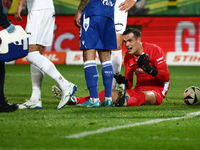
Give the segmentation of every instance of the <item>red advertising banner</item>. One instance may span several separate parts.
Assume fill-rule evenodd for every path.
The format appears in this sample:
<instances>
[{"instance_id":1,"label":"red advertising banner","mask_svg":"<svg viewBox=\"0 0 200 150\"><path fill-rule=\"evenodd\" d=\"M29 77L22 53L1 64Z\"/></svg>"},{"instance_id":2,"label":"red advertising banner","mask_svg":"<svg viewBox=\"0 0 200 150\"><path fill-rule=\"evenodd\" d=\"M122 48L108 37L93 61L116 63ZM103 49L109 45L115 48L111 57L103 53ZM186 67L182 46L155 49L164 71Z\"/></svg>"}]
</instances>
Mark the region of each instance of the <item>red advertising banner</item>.
<instances>
[{"instance_id":1,"label":"red advertising banner","mask_svg":"<svg viewBox=\"0 0 200 150\"><path fill-rule=\"evenodd\" d=\"M169 51L174 51L179 52L183 51L188 52L200 52L200 17L129 17L128 20L127 25L140 28L142 32L142 41L156 44L161 47L164 51L165 53Z\"/></svg>"},{"instance_id":2,"label":"red advertising banner","mask_svg":"<svg viewBox=\"0 0 200 150\"><path fill-rule=\"evenodd\" d=\"M142 35L142 41L156 44L163 49L165 53L169 51L175 52L200 52L200 17L128 17L127 23L127 27L135 27L141 29ZM51 47L45 47L45 51L66 51L70 50L75 51L79 50L79 29L75 27L73 19L74 19L74 16L56 16L56 23L54 33L54 39ZM23 16L23 21L19 22L12 16L8 16L12 23L16 25L20 25L25 29L26 21L26 16ZM123 52L125 49L123 45Z\"/></svg>"},{"instance_id":3,"label":"red advertising banner","mask_svg":"<svg viewBox=\"0 0 200 150\"><path fill-rule=\"evenodd\" d=\"M64 52L43 52L43 56L44 56L49 59L49 60L55 64L65 64L66 60L66 53ZM24 56L23 58L17 59L15 62L15 64L30 64L26 59Z\"/></svg>"},{"instance_id":4,"label":"red advertising banner","mask_svg":"<svg viewBox=\"0 0 200 150\"><path fill-rule=\"evenodd\" d=\"M52 45L53 46L45 47L45 51L62 51L75 50L75 51L79 50L79 30L74 24L74 16L56 16L54 32L54 37ZM15 25L20 25L25 29L27 18L26 16L22 16L23 20L20 22L15 19L14 16L8 16L8 19ZM3 29L1 26L0 28Z\"/></svg>"}]
</instances>

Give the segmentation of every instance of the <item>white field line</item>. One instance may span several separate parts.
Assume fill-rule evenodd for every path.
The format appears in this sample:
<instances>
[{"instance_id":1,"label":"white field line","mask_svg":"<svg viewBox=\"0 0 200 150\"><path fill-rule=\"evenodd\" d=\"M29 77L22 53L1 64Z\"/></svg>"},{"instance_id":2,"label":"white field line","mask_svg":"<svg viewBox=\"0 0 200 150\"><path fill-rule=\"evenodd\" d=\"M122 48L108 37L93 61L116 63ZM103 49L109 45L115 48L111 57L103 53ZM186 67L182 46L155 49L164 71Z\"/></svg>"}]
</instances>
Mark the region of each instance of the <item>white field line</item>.
<instances>
[{"instance_id":1,"label":"white field line","mask_svg":"<svg viewBox=\"0 0 200 150\"><path fill-rule=\"evenodd\" d=\"M99 130L89 131L83 132L75 134L70 134L72 135L65 136L65 138L79 138L87 136L96 134L101 133L112 131L120 129L132 127L137 126L151 124L157 123L165 121L176 120L186 118L192 118L200 115L200 111L196 112L195 112L184 115L186 116L181 117L177 117L162 119L157 119L141 122L136 123L132 124L130 124L119 126L105 128L97 129Z\"/></svg>"},{"instance_id":2,"label":"white field line","mask_svg":"<svg viewBox=\"0 0 200 150\"><path fill-rule=\"evenodd\" d=\"M194 78L199 79L200 77L200 76L188 76L190 77L182 76L175 76L170 78L174 79L172 78L179 79L189 79ZM16 74L10 73L6 73L6 75L8 75L11 76L9 75L14 76L29 76L32 74L28 72L29 73L21 74ZM74 74L70 75L67 76L83 77L84 77L84 74L80 75ZM99 77L102 77L101 73L100 75L99 73Z\"/></svg>"},{"instance_id":3,"label":"white field line","mask_svg":"<svg viewBox=\"0 0 200 150\"><path fill-rule=\"evenodd\" d=\"M16 74L6 73L7 76L31 76L31 73L23 74ZM84 77L84 75L71 74L73 75L69 75L67 76L80 77ZM103 75L98 75L101 77Z\"/></svg>"}]
</instances>

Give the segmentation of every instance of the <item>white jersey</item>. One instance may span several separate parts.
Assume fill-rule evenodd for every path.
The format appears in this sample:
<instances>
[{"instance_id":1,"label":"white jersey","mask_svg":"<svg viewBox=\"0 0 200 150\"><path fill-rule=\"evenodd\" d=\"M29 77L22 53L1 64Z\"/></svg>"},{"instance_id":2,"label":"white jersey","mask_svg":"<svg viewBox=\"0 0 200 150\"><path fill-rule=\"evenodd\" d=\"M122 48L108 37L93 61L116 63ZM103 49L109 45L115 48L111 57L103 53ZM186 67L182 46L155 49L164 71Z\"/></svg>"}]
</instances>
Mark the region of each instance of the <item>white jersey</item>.
<instances>
[{"instance_id":1,"label":"white jersey","mask_svg":"<svg viewBox=\"0 0 200 150\"><path fill-rule=\"evenodd\" d=\"M51 8L55 9L54 8L53 0L27 0L27 7L29 12L35 10L50 9L48 8L53 9Z\"/></svg>"}]
</instances>

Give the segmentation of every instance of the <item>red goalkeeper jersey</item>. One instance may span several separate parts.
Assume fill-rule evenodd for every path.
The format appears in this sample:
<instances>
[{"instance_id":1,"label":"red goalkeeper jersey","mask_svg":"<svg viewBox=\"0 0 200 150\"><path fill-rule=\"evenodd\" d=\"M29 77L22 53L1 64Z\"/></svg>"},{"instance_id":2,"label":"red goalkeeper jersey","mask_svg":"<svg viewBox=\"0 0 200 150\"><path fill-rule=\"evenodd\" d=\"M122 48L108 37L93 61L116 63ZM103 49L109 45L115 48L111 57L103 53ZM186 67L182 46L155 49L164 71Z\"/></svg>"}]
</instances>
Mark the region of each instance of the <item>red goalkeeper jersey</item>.
<instances>
[{"instance_id":1,"label":"red goalkeeper jersey","mask_svg":"<svg viewBox=\"0 0 200 150\"><path fill-rule=\"evenodd\" d=\"M162 96L163 94L164 98L169 88L169 82L170 76L168 68L164 54L161 48L154 44L146 43L142 42L143 48L143 52L148 54L149 56L149 65L153 67L157 70L158 70L158 74L154 77L150 75L145 72L138 66L137 62L139 57L138 57L133 54L129 55L127 51L125 54L124 60L125 70L125 78L128 79L129 86L128 89L132 88L133 86L133 77L134 71L137 78L137 80L135 88L136 88L142 91L154 90L162 92Z\"/></svg>"}]
</instances>

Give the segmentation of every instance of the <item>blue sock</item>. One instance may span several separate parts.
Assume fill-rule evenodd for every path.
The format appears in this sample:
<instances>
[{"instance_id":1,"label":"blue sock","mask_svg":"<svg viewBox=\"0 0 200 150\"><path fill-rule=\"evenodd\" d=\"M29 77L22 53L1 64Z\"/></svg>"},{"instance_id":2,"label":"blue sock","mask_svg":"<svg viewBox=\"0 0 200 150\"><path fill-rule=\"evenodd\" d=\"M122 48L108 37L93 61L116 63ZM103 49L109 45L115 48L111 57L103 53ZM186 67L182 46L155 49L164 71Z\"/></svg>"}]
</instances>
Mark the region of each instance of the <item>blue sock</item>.
<instances>
[{"instance_id":1,"label":"blue sock","mask_svg":"<svg viewBox=\"0 0 200 150\"><path fill-rule=\"evenodd\" d=\"M112 95L112 86L114 71L113 73L113 68L111 60L107 60L103 62L102 63L102 72L103 82L105 89L105 97L111 97Z\"/></svg>"},{"instance_id":2,"label":"blue sock","mask_svg":"<svg viewBox=\"0 0 200 150\"><path fill-rule=\"evenodd\" d=\"M95 60L89 60L91 61L86 61L84 64L85 78L88 90L89 90L90 94L90 98L95 98L99 97L98 94L98 76L99 78L97 67Z\"/></svg>"}]
</instances>

